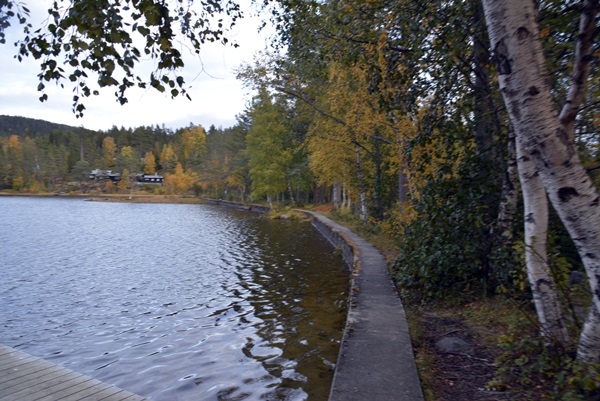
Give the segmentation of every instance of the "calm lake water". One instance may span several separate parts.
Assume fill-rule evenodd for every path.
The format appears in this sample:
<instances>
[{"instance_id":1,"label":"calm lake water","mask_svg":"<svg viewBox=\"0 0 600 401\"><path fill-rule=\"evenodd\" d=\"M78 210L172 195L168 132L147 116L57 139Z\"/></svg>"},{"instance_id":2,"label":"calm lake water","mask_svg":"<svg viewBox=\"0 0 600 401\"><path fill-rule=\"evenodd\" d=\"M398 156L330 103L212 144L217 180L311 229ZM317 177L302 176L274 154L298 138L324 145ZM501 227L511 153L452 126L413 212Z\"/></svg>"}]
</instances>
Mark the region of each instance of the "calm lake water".
<instances>
[{"instance_id":1,"label":"calm lake water","mask_svg":"<svg viewBox=\"0 0 600 401\"><path fill-rule=\"evenodd\" d=\"M267 220L255 214L206 205L142 204L92 202L79 199L0 197L0 342L158 401L245 400L327 400L344 324L348 279L341 259L334 250L308 223Z\"/></svg>"}]
</instances>

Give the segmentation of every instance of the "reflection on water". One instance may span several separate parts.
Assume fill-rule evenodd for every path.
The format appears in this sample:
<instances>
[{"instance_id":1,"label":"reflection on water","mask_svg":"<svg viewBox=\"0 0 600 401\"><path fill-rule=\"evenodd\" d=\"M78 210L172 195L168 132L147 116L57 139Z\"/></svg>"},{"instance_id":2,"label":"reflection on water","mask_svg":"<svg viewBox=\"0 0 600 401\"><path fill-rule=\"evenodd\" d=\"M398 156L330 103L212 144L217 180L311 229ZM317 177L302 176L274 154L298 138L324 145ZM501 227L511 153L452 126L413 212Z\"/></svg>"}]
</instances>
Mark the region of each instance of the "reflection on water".
<instances>
[{"instance_id":1,"label":"reflection on water","mask_svg":"<svg viewBox=\"0 0 600 401\"><path fill-rule=\"evenodd\" d=\"M73 199L0 198L0 297L0 342L156 400L326 400L342 333L347 284L342 261L309 224L262 219L253 214L204 205L128 204L91 202Z\"/></svg>"}]
</instances>

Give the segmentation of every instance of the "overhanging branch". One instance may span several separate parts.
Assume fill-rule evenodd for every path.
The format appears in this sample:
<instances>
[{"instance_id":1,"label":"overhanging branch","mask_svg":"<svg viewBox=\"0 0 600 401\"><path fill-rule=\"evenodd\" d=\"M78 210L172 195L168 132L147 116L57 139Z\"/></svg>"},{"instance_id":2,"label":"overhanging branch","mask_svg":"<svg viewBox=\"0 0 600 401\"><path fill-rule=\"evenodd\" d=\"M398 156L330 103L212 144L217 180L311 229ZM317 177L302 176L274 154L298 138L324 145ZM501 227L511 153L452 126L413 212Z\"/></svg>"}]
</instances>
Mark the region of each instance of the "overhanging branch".
<instances>
[{"instance_id":1,"label":"overhanging branch","mask_svg":"<svg viewBox=\"0 0 600 401\"><path fill-rule=\"evenodd\" d=\"M592 58L593 44L593 40L596 30L596 16L598 12L598 0L584 0L581 11L579 30L575 50L575 54L573 74L571 79L571 83L565 104L564 104L559 117L561 122L571 136L574 135L574 123L580 107L586 87L586 83L589 73L589 68Z\"/></svg>"}]
</instances>

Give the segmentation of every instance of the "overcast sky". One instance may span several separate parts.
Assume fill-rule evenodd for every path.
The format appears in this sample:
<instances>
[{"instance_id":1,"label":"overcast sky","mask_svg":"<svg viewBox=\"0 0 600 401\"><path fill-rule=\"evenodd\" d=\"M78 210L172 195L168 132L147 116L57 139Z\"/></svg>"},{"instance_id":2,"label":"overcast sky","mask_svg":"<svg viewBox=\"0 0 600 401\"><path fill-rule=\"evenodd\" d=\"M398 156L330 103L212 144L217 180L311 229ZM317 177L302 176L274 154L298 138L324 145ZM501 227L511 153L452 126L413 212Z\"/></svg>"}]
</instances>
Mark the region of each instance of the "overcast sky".
<instances>
[{"instance_id":1,"label":"overcast sky","mask_svg":"<svg viewBox=\"0 0 600 401\"><path fill-rule=\"evenodd\" d=\"M87 109L83 118L76 118L72 112L72 88L66 80L64 90L52 84L47 85L48 101L41 103L38 99L41 93L37 92L39 64L30 57L19 63L14 57L16 50L13 44L23 30L17 24L7 30L7 43L0 46L0 114L27 117L97 130L107 130L114 126L135 127L145 125L164 125L170 128L178 128L192 124L199 124L207 128L211 125L226 127L235 125L235 116L242 112L249 98L247 92L235 78L234 70L242 62L251 62L254 53L266 47L265 35L257 34L260 19L249 8L244 18L230 35L241 46L237 48L215 44L205 46L199 58L186 52L186 66L181 73L190 87L191 102L184 97L174 99L153 89L147 90L129 89L127 95L129 102L122 107L116 100L113 88L104 88L100 96L91 97L83 101ZM44 20L49 0L23 0L31 10L35 28Z\"/></svg>"}]
</instances>

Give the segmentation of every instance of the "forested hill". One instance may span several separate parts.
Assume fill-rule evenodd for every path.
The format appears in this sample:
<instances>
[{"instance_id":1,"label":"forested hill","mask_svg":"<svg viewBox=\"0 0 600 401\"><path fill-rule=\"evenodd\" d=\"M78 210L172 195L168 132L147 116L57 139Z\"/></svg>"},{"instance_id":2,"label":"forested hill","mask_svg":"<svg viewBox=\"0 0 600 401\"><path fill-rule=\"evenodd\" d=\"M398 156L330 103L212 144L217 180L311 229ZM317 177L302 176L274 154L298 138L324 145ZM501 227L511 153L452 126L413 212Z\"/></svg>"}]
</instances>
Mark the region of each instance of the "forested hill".
<instances>
[{"instance_id":1,"label":"forested hill","mask_svg":"<svg viewBox=\"0 0 600 401\"><path fill-rule=\"evenodd\" d=\"M1 116L0 134L0 190L34 192L107 191L128 190L129 180L123 180L117 189L111 182L90 182L90 171L97 169L110 170L116 173L134 177L142 172L149 175L157 174L165 176L164 187L152 186L150 190L159 193L171 192L176 193L213 191L205 194L212 197L237 191L245 195L247 168L245 161L245 136L247 129L241 126L225 129L210 127L207 133L203 127L193 125L175 130L157 126L142 126L133 128L113 127L106 131L95 131L25 118Z\"/></svg>"},{"instance_id":2,"label":"forested hill","mask_svg":"<svg viewBox=\"0 0 600 401\"><path fill-rule=\"evenodd\" d=\"M53 123L43 120L14 116L0 115L0 136L5 136L16 135L23 136L30 135L28 136L47 135L54 131L73 132L79 130L79 128L62 124Z\"/></svg>"}]
</instances>

